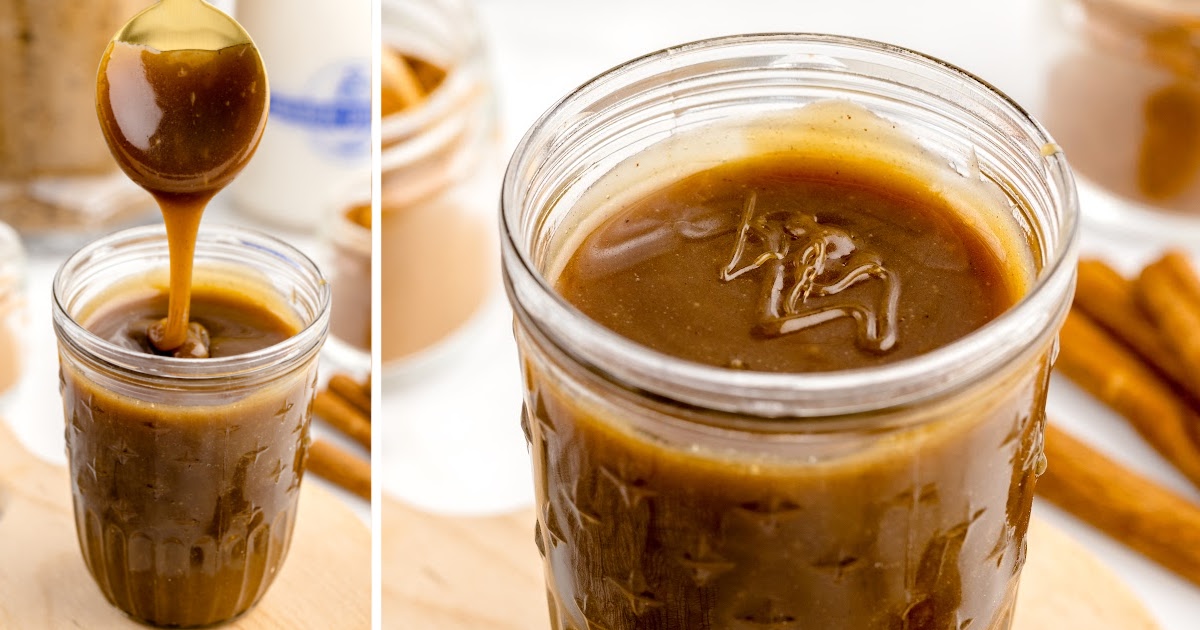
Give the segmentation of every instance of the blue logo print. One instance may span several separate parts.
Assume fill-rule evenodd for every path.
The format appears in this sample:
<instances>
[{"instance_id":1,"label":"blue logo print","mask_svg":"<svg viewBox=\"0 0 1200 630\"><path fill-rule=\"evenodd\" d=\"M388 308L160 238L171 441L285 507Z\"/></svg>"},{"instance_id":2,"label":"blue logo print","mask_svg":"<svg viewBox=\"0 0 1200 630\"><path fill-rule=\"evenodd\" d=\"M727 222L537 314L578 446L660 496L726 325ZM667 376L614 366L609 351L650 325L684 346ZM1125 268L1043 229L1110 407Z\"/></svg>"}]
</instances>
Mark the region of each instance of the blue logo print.
<instances>
[{"instance_id":1,"label":"blue logo print","mask_svg":"<svg viewBox=\"0 0 1200 630\"><path fill-rule=\"evenodd\" d=\"M368 158L370 154L371 112L370 61L353 60L334 64L316 73L306 85L303 94L290 94L272 90L269 115L274 119L293 126L301 127L308 131L313 145L317 152L343 160L350 161Z\"/></svg>"}]
</instances>

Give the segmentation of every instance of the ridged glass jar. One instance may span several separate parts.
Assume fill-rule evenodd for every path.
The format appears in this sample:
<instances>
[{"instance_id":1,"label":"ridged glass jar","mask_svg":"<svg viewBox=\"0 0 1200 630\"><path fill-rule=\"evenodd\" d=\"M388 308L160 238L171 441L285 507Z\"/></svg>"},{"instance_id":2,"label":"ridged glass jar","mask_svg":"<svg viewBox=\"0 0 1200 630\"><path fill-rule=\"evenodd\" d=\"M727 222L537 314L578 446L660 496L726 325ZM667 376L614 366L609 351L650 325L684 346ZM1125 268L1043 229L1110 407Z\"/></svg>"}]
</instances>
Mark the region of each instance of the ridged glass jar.
<instances>
[{"instance_id":1,"label":"ridged glass jar","mask_svg":"<svg viewBox=\"0 0 1200 630\"><path fill-rule=\"evenodd\" d=\"M271 237L237 228L205 228L197 239L193 286L234 286L299 324L299 333L275 345L251 353L212 359L179 359L146 354L100 339L76 320L96 307L114 287L136 286L140 290L164 290L169 249L161 226L119 232L86 246L63 263L54 281L53 321L58 340L67 447L78 537L87 567L108 600L131 616L154 625L188 627L211 625L239 615L261 599L279 571L290 544L308 446L311 405L316 392L317 358L328 331L329 289L318 268L299 251Z\"/></svg>"},{"instance_id":2,"label":"ridged glass jar","mask_svg":"<svg viewBox=\"0 0 1200 630\"><path fill-rule=\"evenodd\" d=\"M526 386L523 426L530 442L537 498L537 542L543 554L553 628L820 628L827 630L1010 628L1036 475L1041 468L1045 397L1058 327L1071 303L1078 211L1071 171L1045 131L1024 110L985 83L941 61L886 44L824 35L771 34L730 37L682 45L636 59L595 78L556 104L527 133L510 162L502 194L502 255ZM994 214L1030 262L1029 290L1013 308L966 337L920 356L880 367L809 374L765 373L699 365L649 350L592 322L554 292L554 277L582 225L595 225L604 191L636 188L663 176L668 182L739 156L758 121L781 121L807 103L845 99L886 119L938 157L947 177L981 180L1009 198Z\"/></svg>"}]
</instances>

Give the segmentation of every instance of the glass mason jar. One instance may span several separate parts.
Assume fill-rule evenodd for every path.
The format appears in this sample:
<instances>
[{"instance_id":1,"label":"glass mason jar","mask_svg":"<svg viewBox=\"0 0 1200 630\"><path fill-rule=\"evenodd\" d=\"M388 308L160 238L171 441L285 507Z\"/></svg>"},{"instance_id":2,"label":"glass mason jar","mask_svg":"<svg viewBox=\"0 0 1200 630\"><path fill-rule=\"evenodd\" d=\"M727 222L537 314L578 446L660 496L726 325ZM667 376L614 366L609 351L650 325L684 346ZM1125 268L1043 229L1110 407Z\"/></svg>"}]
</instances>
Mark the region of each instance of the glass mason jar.
<instances>
[{"instance_id":1,"label":"glass mason jar","mask_svg":"<svg viewBox=\"0 0 1200 630\"><path fill-rule=\"evenodd\" d=\"M385 116L382 121L381 210L381 361L387 366L440 354L434 351L469 322L497 286L497 245L494 229L494 195L502 173L494 95L484 43L470 5L462 0L384 0L382 7L383 46L431 70L423 76L426 93L420 103Z\"/></svg>"},{"instance_id":2,"label":"glass mason jar","mask_svg":"<svg viewBox=\"0 0 1200 630\"><path fill-rule=\"evenodd\" d=\"M154 2L150 0L98 0L80 3L73 0L46 0L28 3L6 3L0 10L0 30L8 34L0 43L0 135L0 218L21 232L32 249L75 247L87 237L153 215L155 206L149 195L126 179L113 160L101 132L96 113L96 68L110 39L125 21Z\"/></svg>"},{"instance_id":3,"label":"glass mason jar","mask_svg":"<svg viewBox=\"0 0 1200 630\"><path fill-rule=\"evenodd\" d=\"M689 44L642 57L599 76L559 102L532 127L510 162L502 193L502 255L526 386L523 425L531 447L537 503L537 543L544 556L551 619L554 629L798 627L814 622L824 630L971 628L998 630L1010 627L1036 476L1041 467L1045 398L1057 332L1072 298L1078 206L1069 167L1044 130L1018 106L980 80L947 64L894 46L834 36L777 34L732 37ZM769 373L705 366L664 355L625 339L587 318L555 293L553 270L560 267L581 225L596 224L595 190L639 189L660 170L676 178L711 167L747 148L728 123L783 120L803 105L829 99L847 99L894 123L935 155L949 178L986 182L1009 198L998 211L1031 262L1029 290L1015 306L971 334L926 354L878 367L807 374Z\"/></svg>"},{"instance_id":4,"label":"glass mason jar","mask_svg":"<svg viewBox=\"0 0 1200 630\"><path fill-rule=\"evenodd\" d=\"M1184 239L1200 237L1200 7L1188 2L1132 0L1056 0L1045 4L1040 13L1042 33L1037 38L1047 68L1035 112L1064 149L1081 181L1082 205L1088 218L1127 234L1134 232Z\"/></svg>"},{"instance_id":5,"label":"glass mason jar","mask_svg":"<svg viewBox=\"0 0 1200 630\"><path fill-rule=\"evenodd\" d=\"M370 179L355 179L339 189L328 205L325 225L330 253L331 312L330 317L330 346L339 349L334 353L342 355L341 362L358 371L369 370L372 341L372 227Z\"/></svg>"},{"instance_id":6,"label":"glass mason jar","mask_svg":"<svg viewBox=\"0 0 1200 630\"><path fill-rule=\"evenodd\" d=\"M86 330L79 321L113 295L113 290L166 291L168 251L162 226L125 230L89 244L64 262L54 281L53 321L58 339L67 446L78 537L86 565L108 600L133 617L155 625L205 626L235 617L256 603L275 578L289 548L309 440L310 411L317 378L317 357L328 330L329 291L319 269L299 251L273 238L237 228L206 228L199 233L193 287L234 287L282 318L294 320L298 333L268 348L240 355L209 359L179 359L146 354L106 341Z\"/></svg>"}]
</instances>

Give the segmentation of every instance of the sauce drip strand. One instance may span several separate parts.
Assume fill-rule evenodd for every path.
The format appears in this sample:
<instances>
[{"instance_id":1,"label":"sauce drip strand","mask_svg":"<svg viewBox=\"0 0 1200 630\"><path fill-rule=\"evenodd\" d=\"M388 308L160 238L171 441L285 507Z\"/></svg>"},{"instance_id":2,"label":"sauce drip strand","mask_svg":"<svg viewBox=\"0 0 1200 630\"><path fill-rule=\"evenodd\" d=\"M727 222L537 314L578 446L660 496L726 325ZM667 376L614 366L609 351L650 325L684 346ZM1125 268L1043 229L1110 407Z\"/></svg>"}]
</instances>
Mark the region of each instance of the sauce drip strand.
<instances>
[{"instance_id":1,"label":"sauce drip strand","mask_svg":"<svg viewBox=\"0 0 1200 630\"><path fill-rule=\"evenodd\" d=\"M101 60L97 84L97 107L102 129L117 163L133 181L152 194L160 206L168 234L170 262L170 291L167 317L150 328L148 335L157 352L191 358L207 358L207 334L200 325L189 325L193 254L201 217L210 199L233 180L253 155L263 132L267 115L267 80L261 58L253 44L243 43L212 50L157 50L151 47L113 40Z\"/></svg>"},{"instance_id":2,"label":"sauce drip strand","mask_svg":"<svg viewBox=\"0 0 1200 630\"><path fill-rule=\"evenodd\" d=\"M857 324L859 345L869 350L885 353L896 344L896 319L900 290L899 278L884 266L878 253L860 250L847 230L820 224L816 216L797 209L785 208L773 213L756 213L757 192L751 192L747 198L732 257L721 273L722 282L730 282L749 272L765 269L770 287L764 294L762 319L753 331L768 338L799 332L842 317L852 318ZM809 304L817 298L839 295L859 283L874 280L883 282L882 295L874 306L870 301L853 298L815 305Z\"/></svg>"}]
</instances>

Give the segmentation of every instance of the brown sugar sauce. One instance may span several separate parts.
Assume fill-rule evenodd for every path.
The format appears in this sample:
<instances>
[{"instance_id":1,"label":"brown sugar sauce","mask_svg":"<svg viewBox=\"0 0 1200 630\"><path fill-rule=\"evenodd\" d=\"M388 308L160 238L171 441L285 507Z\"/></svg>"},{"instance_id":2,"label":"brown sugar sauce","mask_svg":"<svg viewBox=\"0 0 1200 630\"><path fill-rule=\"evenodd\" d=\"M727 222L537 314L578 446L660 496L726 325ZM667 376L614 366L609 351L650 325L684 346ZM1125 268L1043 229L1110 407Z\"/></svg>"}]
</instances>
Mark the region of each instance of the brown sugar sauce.
<instances>
[{"instance_id":1,"label":"brown sugar sauce","mask_svg":"<svg viewBox=\"0 0 1200 630\"><path fill-rule=\"evenodd\" d=\"M865 430L821 450L818 428L806 458L769 456L773 427L726 451L698 442L686 447L658 435L657 425L686 426L688 417L705 414L612 391L597 398L555 375L554 359L534 352L527 368L526 430L533 455L539 511L536 541L546 559L552 622L557 630L735 629L912 630L1007 629L1038 464L1046 366L1040 359L983 390L909 411L925 421L904 430ZM985 325L1023 297L1027 274L934 186L898 170L777 153L733 160L668 183L616 206L560 255L565 259L551 283L568 302L604 326L653 350L698 363L744 370L797 373L866 368L927 353Z\"/></svg>"},{"instance_id":2,"label":"brown sugar sauce","mask_svg":"<svg viewBox=\"0 0 1200 630\"><path fill-rule=\"evenodd\" d=\"M231 618L255 603L271 584L289 548L309 438L309 405L315 393L315 364L287 371L250 390L217 386L211 391L176 391L165 387L152 391L78 361L63 358L62 383L78 534L86 563L106 597L129 614L157 625L198 627ZM200 268L192 292L191 318L205 328L211 361L266 349L298 333L303 324L284 302L261 284ZM134 277L114 286L83 305L76 318L92 334L134 352L152 353L147 327L166 315L168 298L164 279Z\"/></svg>"},{"instance_id":3,"label":"brown sugar sauce","mask_svg":"<svg viewBox=\"0 0 1200 630\"><path fill-rule=\"evenodd\" d=\"M774 156L744 160L699 173L643 198L613 216L585 238L557 280L557 291L585 314L631 340L667 354L715 366L774 372L809 372L865 367L923 354L977 329L1013 304L1018 296L995 253L938 195L917 181L881 173L833 171L801 160Z\"/></svg>"}]
</instances>

